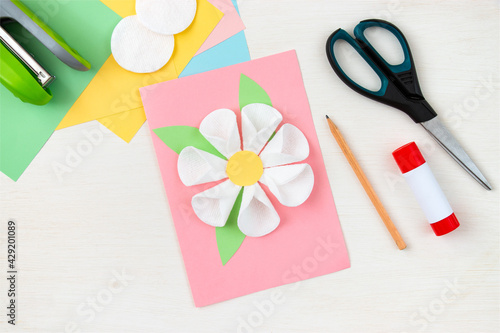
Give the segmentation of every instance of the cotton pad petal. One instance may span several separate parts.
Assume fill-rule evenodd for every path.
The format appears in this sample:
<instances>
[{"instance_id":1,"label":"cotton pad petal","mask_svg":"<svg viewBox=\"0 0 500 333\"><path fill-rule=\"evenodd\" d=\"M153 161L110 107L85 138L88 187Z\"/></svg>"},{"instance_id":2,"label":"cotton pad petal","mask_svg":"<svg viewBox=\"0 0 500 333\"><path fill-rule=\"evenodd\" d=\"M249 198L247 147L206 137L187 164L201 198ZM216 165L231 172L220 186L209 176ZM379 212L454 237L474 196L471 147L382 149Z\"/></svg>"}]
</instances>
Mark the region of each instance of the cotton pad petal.
<instances>
[{"instance_id":1,"label":"cotton pad petal","mask_svg":"<svg viewBox=\"0 0 500 333\"><path fill-rule=\"evenodd\" d=\"M252 237L261 237L271 232L277 228L280 222L280 218L266 194L258 184L244 187L241 206L238 218L238 226L245 235Z\"/></svg>"},{"instance_id":2,"label":"cotton pad petal","mask_svg":"<svg viewBox=\"0 0 500 333\"><path fill-rule=\"evenodd\" d=\"M290 207L295 207L301 205L311 194L314 184L314 175L312 169L309 164L294 164L265 169L262 177L259 181L267 186L273 195L275 195L279 202L285 206Z\"/></svg>"},{"instance_id":3,"label":"cotton pad petal","mask_svg":"<svg viewBox=\"0 0 500 333\"><path fill-rule=\"evenodd\" d=\"M149 29L160 34L176 34L186 29L194 19L196 12L197 4L197 0L136 0L136 13L141 23Z\"/></svg>"},{"instance_id":4,"label":"cotton pad petal","mask_svg":"<svg viewBox=\"0 0 500 333\"><path fill-rule=\"evenodd\" d=\"M227 161L200 149L191 146L185 148L180 152L178 160L178 170L179 176L184 185L189 186L202 184L223 179L227 177L226 171Z\"/></svg>"},{"instance_id":5,"label":"cotton pad petal","mask_svg":"<svg viewBox=\"0 0 500 333\"><path fill-rule=\"evenodd\" d=\"M241 112L242 120L242 128L243 146L244 150L248 150L253 152L259 154L274 132L283 119L281 114L274 108L265 104L256 103L252 104L249 104L244 107Z\"/></svg>"},{"instance_id":6,"label":"cotton pad petal","mask_svg":"<svg viewBox=\"0 0 500 333\"><path fill-rule=\"evenodd\" d=\"M234 184L229 180L226 181L200 193L195 195L192 199L192 206L194 211L200 220L209 225L216 227L221 227L225 225L239 193L241 189L241 187Z\"/></svg>"},{"instance_id":7,"label":"cotton pad petal","mask_svg":"<svg viewBox=\"0 0 500 333\"><path fill-rule=\"evenodd\" d=\"M309 146L307 140L302 132L296 127L290 124L284 124L264 149L260 155L264 167L271 167L293 163L302 161L308 157L309 153Z\"/></svg>"},{"instance_id":8,"label":"cotton pad petal","mask_svg":"<svg viewBox=\"0 0 500 333\"><path fill-rule=\"evenodd\" d=\"M212 112L204 118L200 125L200 133L222 154L226 157L229 158L237 152L241 150L241 142L235 113L228 109L220 109Z\"/></svg>"},{"instance_id":9,"label":"cotton pad petal","mask_svg":"<svg viewBox=\"0 0 500 333\"><path fill-rule=\"evenodd\" d=\"M117 25L114 30L111 37L111 48L114 58L121 67L129 71L137 73L150 73L161 69L169 60L172 55L174 48L174 39L172 35L167 35L159 34L148 29L140 23L136 15L123 18Z\"/></svg>"}]
</instances>

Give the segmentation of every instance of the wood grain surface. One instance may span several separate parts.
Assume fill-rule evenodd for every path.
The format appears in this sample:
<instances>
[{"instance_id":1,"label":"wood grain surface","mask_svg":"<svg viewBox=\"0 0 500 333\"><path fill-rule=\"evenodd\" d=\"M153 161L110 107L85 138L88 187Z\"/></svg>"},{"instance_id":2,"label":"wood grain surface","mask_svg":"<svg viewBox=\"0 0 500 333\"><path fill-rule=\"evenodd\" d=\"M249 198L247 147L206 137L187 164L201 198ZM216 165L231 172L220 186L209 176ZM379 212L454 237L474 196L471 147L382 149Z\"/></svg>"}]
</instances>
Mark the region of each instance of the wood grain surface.
<instances>
[{"instance_id":1,"label":"wood grain surface","mask_svg":"<svg viewBox=\"0 0 500 333\"><path fill-rule=\"evenodd\" d=\"M499 1L439 1L239 0L240 10L247 28L246 34L253 59L293 49L297 51L316 127L349 253L352 267L337 273L257 293L203 308L194 307L170 212L163 187L147 122L130 144L126 144L95 121L56 132L17 183L0 174L0 306L0 332L353 332L448 332L452 333L499 332L500 267L499 262L499 143L499 63ZM343 84L330 68L324 50L327 37L340 26L351 32L359 21L368 18L381 18L391 21L401 29L410 43L423 91L427 99L493 185L491 192L483 189L444 152L423 129L402 113L358 95ZM443 237L435 236L391 156L393 150L411 141L417 142L461 223L457 230ZM332 138L324 114L333 118L408 246L404 251L398 250L337 144ZM17 326L7 324L7 274L6 231L9 218L17 221L18 267ZM74 157L77 151L84 151L86 156ZM62 175L60 165L70 166Z\"/></svg>"}]
</instances>

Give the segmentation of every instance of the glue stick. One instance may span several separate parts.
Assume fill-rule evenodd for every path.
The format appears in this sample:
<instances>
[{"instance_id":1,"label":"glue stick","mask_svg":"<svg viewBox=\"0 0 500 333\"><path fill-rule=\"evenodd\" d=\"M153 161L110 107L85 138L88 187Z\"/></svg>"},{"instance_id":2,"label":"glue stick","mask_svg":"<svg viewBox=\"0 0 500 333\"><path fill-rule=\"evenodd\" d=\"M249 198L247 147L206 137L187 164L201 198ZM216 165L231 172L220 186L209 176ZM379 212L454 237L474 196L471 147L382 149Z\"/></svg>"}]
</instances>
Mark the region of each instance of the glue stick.
<instances>
[{"instance_id":1,"label":"glue stick","mask_svg":"<svg viewBox=\"0 0 500 333\"><path fill-rule=\"evenodd\" d=\"M441 188L435 178L429 166L423 157L415 142L411 142L397 149L392 153L404 177L412 190L435 234L439 236L449 233L459 227L459 223L450 205Z\"/></svg>"}]
</instances>

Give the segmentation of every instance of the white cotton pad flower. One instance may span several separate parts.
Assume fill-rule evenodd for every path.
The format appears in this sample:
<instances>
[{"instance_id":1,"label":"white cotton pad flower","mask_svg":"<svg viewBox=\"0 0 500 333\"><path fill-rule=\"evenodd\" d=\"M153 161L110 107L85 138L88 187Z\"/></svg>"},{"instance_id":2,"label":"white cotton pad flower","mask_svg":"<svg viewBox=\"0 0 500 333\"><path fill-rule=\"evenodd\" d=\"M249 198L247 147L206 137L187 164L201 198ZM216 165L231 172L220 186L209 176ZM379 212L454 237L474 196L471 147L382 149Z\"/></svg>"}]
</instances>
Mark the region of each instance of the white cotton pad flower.
<instances>
[{"instance_id":1,"label":"white cotton pad flower","mask_svg":"<svg viewBox=\"0 0 500 333\"><path fill-rule=\"evenodd\" d=\"M220 153L226 157L225 159L191 146L186 147L180 152L177 166L180 179L184 185L190 186L224 181L197 194L192 199L192 209L202 222L215 227L224 227L240 192L243 192L237 220L237 224L242 233L251 237L260 237L268 234L277 228L280 223L280 217L260 184L264 184L283 206L294 207L301 205L309 198L314 186L314 172L308 163L294 164L305 160L310 154L308 141L300 129L290 124L285 124L273 135L283 118L279 111L268 105L255 103L244 107L241 112L242 141L239 133L236 114L229 109L219 109L210 113L201 121L199 132Z\"/></svg>"},{"instance_id":2,"label":"white cotton pad flower","mask_svg":"<svg viewBox=\"0 0 500 333\"><path fill-rule=\"evenodd\" d=\"M186 29L194 19L196 12L197 4L197 0L136 0L136 12L140 22L152 31L163 34L176 34Z\"/></svg>"},{"instance_id":3,"label":"white cotton pad flower","mask_svg":"<svg viewBox=\"0 0 500 333\"><path fill-rule=\"evenodd\" d=\"M168 62L172 55L174 48L174 37L171 35L165 35L154 32L150 30L140 23L136 15L126 17L119 22L113 32L111 39L111 48L114 58L121 67L132 72L139 73L150 73L159 70Z\"/></svg>"}]
</instances>

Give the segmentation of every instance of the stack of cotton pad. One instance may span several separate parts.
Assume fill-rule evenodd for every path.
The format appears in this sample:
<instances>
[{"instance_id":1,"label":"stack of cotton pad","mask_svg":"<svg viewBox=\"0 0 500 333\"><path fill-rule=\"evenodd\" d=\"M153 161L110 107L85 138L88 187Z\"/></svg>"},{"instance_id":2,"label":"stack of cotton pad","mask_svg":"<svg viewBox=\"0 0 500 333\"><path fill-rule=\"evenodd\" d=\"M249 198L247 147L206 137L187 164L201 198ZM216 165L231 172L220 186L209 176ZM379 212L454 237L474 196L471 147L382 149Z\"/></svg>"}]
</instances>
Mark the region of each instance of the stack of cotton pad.
<instances>
[{"instance_id":1,"label":"stack of cotton pad","mask_svg":"<svg viewBox=\"0 0 500 333\"><path fill-rule=\"evenodd\" d=\"M114 58L121 67L132 72L141 73L150 73L159 70L169 61L174 49L174 34L181 32L189 26L195 17L197 4L196 0L136 0L136 15L126 17L119 22L113 32L111 39L111 48Z\"/></svg>"}]
</instances>

